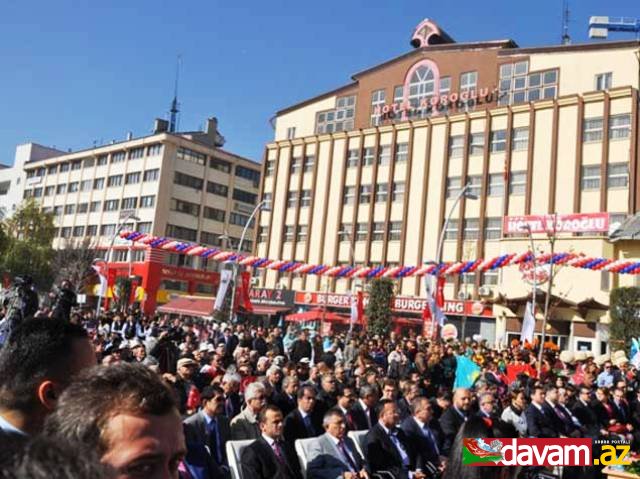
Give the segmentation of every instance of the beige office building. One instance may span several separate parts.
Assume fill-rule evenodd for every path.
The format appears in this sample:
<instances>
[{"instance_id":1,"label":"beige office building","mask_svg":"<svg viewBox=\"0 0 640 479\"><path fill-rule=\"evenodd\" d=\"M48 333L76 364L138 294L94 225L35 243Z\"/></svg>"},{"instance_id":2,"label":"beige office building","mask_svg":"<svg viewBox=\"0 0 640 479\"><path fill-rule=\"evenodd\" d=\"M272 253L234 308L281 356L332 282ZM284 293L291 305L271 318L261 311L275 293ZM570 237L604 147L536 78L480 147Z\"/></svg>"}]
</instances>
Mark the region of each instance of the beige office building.
<instances>
[{"instance_id":1,"label":"beige office building","mask_svg":"<svg viewBox=\"0 0 640 479\"><path fill-rule=\"evenodd\" d=\"M426 20L414 30L412 51L358 73L346 85L278 112L274 140L266 146L261 196L272 201L273 209L260 216L256 250L258 256L318 264L417 265L435 259L439 234L462 186L468 184L478 199L463 199L454 210L444 240L444 261L486 258L529 249L528 235L502 232L503 218L521 215L607 213L613 226L640 208L638 173L638 41L631 41L521 48L512 40L456 43L434 23ZM563 347L592 350L597 354L607 348L608 292L614 286L634 283L634 277L559 267L552 293L548 336ZM504 343L519 336L526 297L532 290L517 266L485 273L449 277L444 297L482 303L492 307L492 317L466 317L465 335L479 334L490 340ZM581 252L591 257L640 257L632 242L610 243L607 233L559 234L554 250ZM286 287L301 291L349 291L351 280L280 274L271 270L261 275L265 287ZM398 280L398 296L424 296L424 282L414 277ZM547 234L533 234L536 247L548 252Z\"/></svg>"}]
</instances>

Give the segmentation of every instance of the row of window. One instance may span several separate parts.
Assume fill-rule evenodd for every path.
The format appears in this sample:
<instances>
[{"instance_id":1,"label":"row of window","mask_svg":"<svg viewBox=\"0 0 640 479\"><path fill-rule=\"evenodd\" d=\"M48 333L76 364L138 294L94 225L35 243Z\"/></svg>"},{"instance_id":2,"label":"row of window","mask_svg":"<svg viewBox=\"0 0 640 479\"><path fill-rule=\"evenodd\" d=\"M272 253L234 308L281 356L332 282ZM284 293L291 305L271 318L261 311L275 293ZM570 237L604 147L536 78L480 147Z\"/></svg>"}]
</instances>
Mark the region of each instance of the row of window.
<instances>
[{"instance_id":1,"label":"row of window","mask_svg":"<svg viewBox=\"0 0 640 479\"><path fill-rule=\"evenodd\" d=\"M611 115L609 121L608 136L609 140L627 139L630 135L631 129L631 118L630 114ZM593 142L602 141L603 137L603 132L604 122L602 117L597 118L589 118L584 120L583 127L583 143Z\"/></svg>"},{"instance_id":2,"label":"row of window","mask_svg":"<svg viewBox=\"0 0 640 479\"><path fill-rule=\"evenodd\" d=\"M203 166L207 163L207 155L203 153L184 147L179 147L176 154L177 159L193 163ZM260 172L256 170L239 165L235 165L235 176L246 179L258 186L260 179ZM230 174L233 166L231 162L219 158L213 157L209 157L209 167L216 170L229 174Z\"/></svg>"},{"instance_id":3,"label":"row of window","mask_svg":"<svg viewBox=\"0 0 640 479\"><path fill-rule=\"evenodd\" d=\"M498 105L508 105L536 101L542 99L551 99L555 98L558 92L558 87L559 69L552 69L544 71L529 72L529 61L522 61L514 63L504 64L500 66L499 80L499 94Z\"/></svg>"},{"instance_id":4,"label":"row of window","mask_svg":"<svg viewBox=\"0 0 640 479\"><path fill-rule=\"evenodd\" d=\"M351 96L339 97L336 101L336 108L331 110L321 112L316 115L316 134L322 134L329 133L352 130L354 127L355 107L356 99L355 94Z\"/></svg>"},{"instance_id":5,"label":"row of window","mask_svg":"<svg viewBox=\"0 0 640 479\"><path fill-rule=\"evenodd\" d=\"M47 213L51 212L55 216L90 213L103 211L107 212L112 211L117 211L120 209L126 210L140 208L152 208L155 204L155 195L123 198L122 200L114 199L111 200L86 202L75 204L60 205L48 207L44 207L43 211Z\"/></svg>"},{"instance_id":6,"label":"row of window","mask_svg":"<svg viewBox=\"0 0 640 479\"><path fill-rule=\"evenodd\" d=\"M56 228L55 236L62 238L71 238L103 236L112 236L116 233L117 224L105 224L100 226L96 225L84 225L69 227L71 226ZM136 231L143 233L151 233L152 222L138 222L135 227ZM115 257L113 257L115 261L119 260Z\"/></svg>"},{"instance_id":7,"label":"row of window","mask_svg":"<svg viewBox=\"0 0 640 479\"><path fill-rule=\"evenodd\" d=\"M183 186L198 190L202 190L204 186L204 180L200 178L176 171L174 174L174 183ZM232 196L234 200L256 205L258 195L241 189L234 188ZM219 196L227 197L229 190L228 186L213 182L207 181L206 191Z\"/></svg>"},{"instance_id":8,"label":"row of window","mask_svg":"<svg viewBox=\"0 0 640 479\"><path fill-rule=\"evenodd\" d=\"M362 204L378 203L387 202L389 195L389 187L388 183L380 183L373 185L360 185L359 189L358 202ZM405 187L405 182L393 182L391 190L391 198L392 202L400 202L404 201ZM345 186L343 200L343 205L350 205L355 204L356 198L356 186Z\"/></svg>"},{"instance_id":9,"label":"row of window","mask_svg":"<svg viewBox=\"0 0 640 479\"><path fill-rule=\"evenodd\" d=\"M485 240L493 240L500 239L502 235L502 218L498 217L486 217L484 225L484 232L483 236ZM479 219L477 218L467 218L462 221L462 236L463 240L476 240L480 238ZM451 218L445 231L444 238L446 240L453 240L457 239L460 220Z\"/></svg>"},{"instance_id":10,"label":"row of window","mask_svg":"<svg viewBox=\"0 0 640 479\"><path fill-rule=\"evenodd\" d=\"M628 186L629 178L629 174L628 163L611 163L607 165L607 188L624 188ZM601 185L601 165L583 165L581 168L581 190L599 190Z\"/></svg>"}]
</instances>

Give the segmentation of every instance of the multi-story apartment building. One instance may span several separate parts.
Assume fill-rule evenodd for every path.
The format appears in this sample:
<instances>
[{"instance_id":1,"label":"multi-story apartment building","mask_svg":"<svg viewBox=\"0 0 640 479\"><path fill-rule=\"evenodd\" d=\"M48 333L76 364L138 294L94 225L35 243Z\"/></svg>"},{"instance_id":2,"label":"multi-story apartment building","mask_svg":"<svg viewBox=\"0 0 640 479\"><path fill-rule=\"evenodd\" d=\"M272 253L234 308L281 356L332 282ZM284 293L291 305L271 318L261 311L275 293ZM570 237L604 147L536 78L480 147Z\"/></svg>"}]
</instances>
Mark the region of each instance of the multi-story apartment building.
<instances>
[{"instance_id":1,"label":"multi-story apartment building","mask_svg":"<svg viewBox=\"0 0 640 479\"><path fill-rule=\"evenodd\" d=\"M43 209L54 213L58 232L54 246L59 247L89 238L95 246L104 248L109 244L122 221L132 214L139 219L129 221L127 227L136 231L214 246L238 248L241 234L257 202L261 167L250 160L224 150L218 146L221 138L217 130L217 120L208 119L206 131L171 133L165 120L156 120L153 134L107 145L27 162L24 166L25 174L24 198L33 197L39 201ZM144 289L151 296L147 310L155 306L156 292L160 291L160 301L167 300L163 290L171 291L213 293L216 278L198 273L190 279L170 268L184 267L212 272L217 270L216 264L199 258L166 253L150 255L144 249L131 252L126 247L115 249L113 262L157 263L156 269L162 266L167 274L145 270L141 275ZM253 235L249 233L243 244L243 251L251 251ZM125 247L127 241L116 243Z\"/></svg>"},{"instance_id":2,"label":"multi-story apartment building","mask_svg":"<svg viewBox=\"0 0 640 479\"><path fill-rule=\"evenodd\" d=\"M417 265L435 259L439 234L451 209L451 220L444 234L444 261L494 257L504 253L528 251L529 241L526 233L508 234L501 228L505 218L522 215L592 213L608 213L612 225L640 210L640 187L638 171L638 40L524 48L509 40L456 43L432 21L426 20L415 29L410 52L355 74L346 85L277 112L274 141L266 145L261 195L273 202L273 209L260 215L256 249L257 256L316 264ZM532 289L516 266L488 272L448 277L444 297L466 303L452 309L450 319L469 336L476 333L487 339L505 342L520 335L526 297ZM602 272L561 268L554 281L547 335L564 347L600 351L606 349L609 289L628 280ZM574 251L597 257L624 257L638 252L628 243L622 248L609 242L606 233L558 234L555 251ZM267 270L261 274L262 286L291 288L311 293L320 291L345 292L352 288L352 280L289 275ZM412 277L398 280L397 295L409 298L423 296L423 281ZM463 198L454 209L454 201L463 186L468 184L476 200ZM533 234L536 247L548 251L547 234ZM536 332L541 332L540 307Z\"/></svg>"}]
</instances>

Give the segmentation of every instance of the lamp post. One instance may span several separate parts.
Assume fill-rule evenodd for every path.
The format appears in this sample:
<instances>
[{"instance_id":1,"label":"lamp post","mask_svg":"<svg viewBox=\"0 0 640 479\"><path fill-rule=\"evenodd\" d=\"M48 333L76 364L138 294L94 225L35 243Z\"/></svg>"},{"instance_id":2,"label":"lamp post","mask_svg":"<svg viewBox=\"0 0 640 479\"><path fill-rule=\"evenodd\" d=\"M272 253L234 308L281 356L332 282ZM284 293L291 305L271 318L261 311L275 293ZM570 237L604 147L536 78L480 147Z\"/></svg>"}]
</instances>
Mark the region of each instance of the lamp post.
<instances>
[{"instance_id":1,"label":"lamp post","mask_svg":"<svg viewBox=\"0 0 640 479\"><path fill-rule=\"evenodd\" d=\"M477 200L478 196L470 192L472 184L467 183L460 191L456 197L454 202L449 211L440 233L436 256L436 268L442 263L443 246L445 233L448 228L450 221L455 209L463 197L467 199ZM435 289L436 285L433 283L437 281L437 275L432 275L430 279L431 285L431 291L432 295L435 294ZM431 313L432 321L435 321L435 312L432 307Z\"/></svg>"},{"instance_id":2,"label":"lamp post","mask_svg":"<svg viewBox=\"0 0 640 479\"><path fill-rule=\"evenodd\" d=\"M248 228L258 211L270 211L267 200L262 200L254 209L244 227L237 249L236 255L241 255L242 247ZM236 288L237 275L239 267L238 263L232 263L232 274L233 280L232 293L229 316L229 321L232 325L234 316L234 308Z\"/></svg>"},{"instance_id":3,"label":"lamp post","mask_svg":"<svg viewBox=\"0 0 640 479\"><path fill-rule=\"evenodd\" d=\"M117 226L116 230L111 238L109 247L108 247L105 259L105 275L107 279L107 288L108 290L109 270L109 266L111 259L113 247L116 239L119 234L127 223L131 220L140 221L140 218L138 217L132 212L127 215ZM96 312L98 316L99 315L101 303L103 298L101 293L98 299Z\"/></svg>"}]
</instances>

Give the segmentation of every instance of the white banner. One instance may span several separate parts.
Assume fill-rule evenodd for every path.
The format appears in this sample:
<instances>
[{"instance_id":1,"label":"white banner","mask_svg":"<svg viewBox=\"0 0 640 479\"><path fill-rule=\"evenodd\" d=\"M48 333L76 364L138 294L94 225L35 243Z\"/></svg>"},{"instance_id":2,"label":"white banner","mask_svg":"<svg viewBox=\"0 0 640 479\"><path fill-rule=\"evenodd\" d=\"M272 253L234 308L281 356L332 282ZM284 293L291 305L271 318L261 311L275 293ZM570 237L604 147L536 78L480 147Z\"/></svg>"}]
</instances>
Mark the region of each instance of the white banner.
<instances>
[{"instance_id":1,"label":"white banner","mask_svg":"<svg viewBox=\"0 0 640 479\"><path fill-rule=\"evenodd\" d=\"M214 310L222 310L224 305L224 300L227 294L228 289L232 279L232 270L228 269L222 269L220 273L220 283L216 297L214 306Z\"/></svg>"},{"instance_id":2,"label":"white banner","mask_svg":"<svg viewBox=\"0 0 640 479\"><path fill-rule=\"evenodd\" d=\"M533 342L535 327L535 318L533 314L531 302L527 302L524 315L520 340L522 343L527 342L531 343Z\"/></svg>"}]
</instances>

